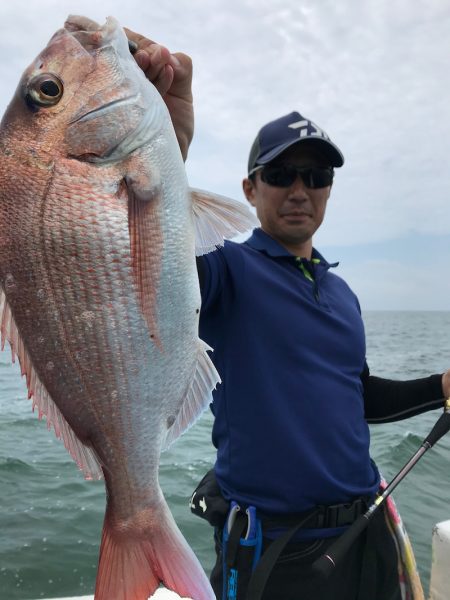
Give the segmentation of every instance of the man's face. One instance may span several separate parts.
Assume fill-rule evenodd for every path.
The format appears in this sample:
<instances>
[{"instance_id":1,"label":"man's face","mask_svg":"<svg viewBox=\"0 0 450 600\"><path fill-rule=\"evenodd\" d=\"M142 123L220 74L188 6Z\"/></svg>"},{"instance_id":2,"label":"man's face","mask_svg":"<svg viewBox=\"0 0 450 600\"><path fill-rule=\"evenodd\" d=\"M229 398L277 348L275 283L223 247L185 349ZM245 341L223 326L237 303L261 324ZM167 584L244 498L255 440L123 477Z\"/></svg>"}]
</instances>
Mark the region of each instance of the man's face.
<instances>
[{"instance_id":1,"label":"man's face","mask_svg":"<svg viewBox=\"0 0 450 600\"><path fill-rule=\"evenodd\" d=\"M321 224L324 218L327 201L330 194L331 186L320 188L308 188L299 176L289 187L278 187L265 183L261 178L261 172L257 171L253 179L245 179L243 183L244 192L248 200L255 208L263 230L290 251L297 255L301 251L303 256L310 254L312 247L312 237ZM325 167L330 166L322 156L314 151L313 147L305 142L291 147L275 159L270 165L283 165L287 164L302 167Z\"/></svg>"}]
</instances>

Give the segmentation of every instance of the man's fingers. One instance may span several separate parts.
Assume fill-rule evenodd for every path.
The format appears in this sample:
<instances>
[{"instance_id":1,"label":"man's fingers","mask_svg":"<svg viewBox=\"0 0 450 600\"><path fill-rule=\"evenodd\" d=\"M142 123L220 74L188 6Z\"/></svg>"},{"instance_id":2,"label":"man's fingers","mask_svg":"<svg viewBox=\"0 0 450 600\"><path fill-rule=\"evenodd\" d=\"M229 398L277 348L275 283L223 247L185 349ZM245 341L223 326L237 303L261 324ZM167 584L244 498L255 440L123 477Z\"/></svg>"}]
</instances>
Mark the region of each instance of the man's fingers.
<instances>
[{"instance_id":1,"label":"man's fingers","mask_svg":"<svg viewBox=\"0 0 450 600\"><path fill-rule=\"evenodd\" d=\"M133 41L139 45L137 46L144 44L151 44L155 43L154 41L150 40L144 36L129 29L125 27L124 26L125 35L126 33L128 39Z\"/></svg>"},{"instance_id":2,"label":"man's fingers","mask_svg":"<svg viewBox=\"0 0 450 600\"><path fill-rule=\"evenodd\" d=\"M450 369L443 374L442 379L442 385L444 396L445 400L446 399L450 398Z\"/></svg>"},{"instance_id":3,"label":"man's fingers","mask_svg":"<svg viewBox=\"0 0 450 600\"><path fill-rule=\"evenodd\" d=\"M170 55L171 65L174 67L175 73L180 75L184 79L186 79L190 82L192 79L192 61L191 57L183 53L177 52Z\"/></svg>"},{"instance_id":4,"label":"man's fingers","mask_svg":"<svg viewBox=\"0 0 450 600\"><path fill-rule=\"evenodd\" d=\"M192 59L187 55L183 53L175 53L171 55L171 62L174 72L174 80L172 86L171 92L176 95L192 102L192 75L193 71L192 64Z\"/></svg>"},{"instance_id":5,"label":"man's fingers","mask_svg":"<svg viewBox=\"0 0 450 600\"><path fill-rule=\"evenodd\" d=\"M186 159L189 145L192 139L194 122L192 100L192 62L189 56L183 53L177 53L171 54L167 48L137 33L125 28L124 30L129 40L134 43L129 46L137 63L149 81L153 83L163 98L169 111L179 143L183 158Z\"/></svg>"},{"instance_id":6,"label":"man's fingers","mask_svg":"<svg viewBox=\"0 0 450 600\"><path fill-rule=\"evenodd\" d=\"M146 76L155 86L163 97L170 89L170 93L180 97L192 98L191 92L192 72L192 61L190 57L183 53L177 53L171 54L167 48L149 39L142 35L125 28L124 29L126 34L136 47L133 53L135 60Z\"/></svg>"},{"instance_id":7,"label":"man's fingers","mask_svg":"<svg viewBox=\"0 0 450 600\"><path fill-rule=\"evenodd\" d=\"M133 53L137 63L144 72L147 78L154 83L163 79L166 72L167 65L178 66L178 59L174 59L167 48L149 39L126 28L123 28L129 40L136 46Z\"/></svg>"},{"instance_id":8,"label":"man's fingers","mask_svg":"<svg viewBox=\"0 0 450 600\"><path fill-rule=\"evenodd\" d=\"M167 49L156 44L154 44L143 49L140 48L135 54L134 57L137 63L144 73L148 80L152 82L163 97L167 92L172 84L174 76L174 70L171 64L171 59L170 54Z\"/></svg>"},{"instance_id":9,"label":"man's fingers","mask_svg":"<svg viewBox=\"0 0 450 600\"><path fill-rule=\"evenodd\" d=\"M174 73L173 69L170 65L166 65L160 72L152 81L153 84L162 96L164 97L170 88L173 82L174 77Z\"/></svg>"},{"instance_id":10,"label":"man's fingers","mask_svg":"<svg viewBox=\"0 0 450 600\"><path fill-rule=\"evenodd\" d=\"M133 55L139 67L145 72L150 66L150 58L148 54L138 49L134 52L134 54Z\"/></svg>"}]
</instances>

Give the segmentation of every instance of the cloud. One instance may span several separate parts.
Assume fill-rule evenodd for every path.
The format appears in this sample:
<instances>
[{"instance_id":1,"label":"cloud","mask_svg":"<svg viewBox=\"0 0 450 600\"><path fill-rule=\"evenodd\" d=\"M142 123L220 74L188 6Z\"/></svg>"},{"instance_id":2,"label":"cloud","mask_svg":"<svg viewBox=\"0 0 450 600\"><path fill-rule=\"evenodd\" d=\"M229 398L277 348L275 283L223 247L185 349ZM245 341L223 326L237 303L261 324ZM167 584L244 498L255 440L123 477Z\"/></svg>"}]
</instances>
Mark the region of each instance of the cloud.
<instances>
[{"instance_id":1,"label":"cloud","mask_svg":"<svg viewBox=\"0 0 450 600\"><path fill-rule=\"evenodd\" d=\"M249 148L260 126L273 118L296 109L322 126L344 153L347 162L337 174L325 223L318 239L322 245L356 246L370 241L375 244L406 237L410 232L442 236L450 234L450 170L447 166L448 142L450 138L448 39L450 27L450 5L440 0L421 0L411 3L382 0L350 0L338 3L331 0L178 0L163 4L113 0L105 1L78 0L75 7L70 0L18 0L0 5L2 26L0 74L4 85L0 108L3 112L22 72L72 10L101 21L110 13L120 22L167 45L172 51L181 50L193 56L196 132L186 168L192 185L242 199L241 180L245 173Z\"/></svg>"}]
</instances>

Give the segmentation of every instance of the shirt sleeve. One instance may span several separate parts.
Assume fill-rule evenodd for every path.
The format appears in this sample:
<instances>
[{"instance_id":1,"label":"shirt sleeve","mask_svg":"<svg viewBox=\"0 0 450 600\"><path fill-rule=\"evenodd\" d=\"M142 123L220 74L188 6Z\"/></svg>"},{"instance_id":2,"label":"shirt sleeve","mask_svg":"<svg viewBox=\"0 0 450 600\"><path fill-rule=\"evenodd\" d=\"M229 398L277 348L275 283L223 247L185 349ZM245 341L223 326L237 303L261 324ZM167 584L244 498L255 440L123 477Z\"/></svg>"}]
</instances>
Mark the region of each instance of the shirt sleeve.
<instances>
[{"instance_id":1,"label":"shirt sleeve","mask_svg":"<svg viewBox=\"0 0 450 600\"><path fill-rule=\"evenodd\" d=\"M202 302L202 312L211 307L217 300L220 296L229 275L227 263L222 249L218 249L210 253L197 257L197 268L200 286Z\"/></svg>"},{"instance_id":2,"label":"shirt sleeve","mask_svg":"<svg viewBox=\"0 0 450 600\"><path fill-rule=\"evenodd\" d=\"M365 415L368 422L373 424L393 422L411 417L425 412L443 407L442 375L437 374L424 378L405 381L390 380L371 375L367 363L361 376L364 392Z\"/></svg>"}]
</instances>

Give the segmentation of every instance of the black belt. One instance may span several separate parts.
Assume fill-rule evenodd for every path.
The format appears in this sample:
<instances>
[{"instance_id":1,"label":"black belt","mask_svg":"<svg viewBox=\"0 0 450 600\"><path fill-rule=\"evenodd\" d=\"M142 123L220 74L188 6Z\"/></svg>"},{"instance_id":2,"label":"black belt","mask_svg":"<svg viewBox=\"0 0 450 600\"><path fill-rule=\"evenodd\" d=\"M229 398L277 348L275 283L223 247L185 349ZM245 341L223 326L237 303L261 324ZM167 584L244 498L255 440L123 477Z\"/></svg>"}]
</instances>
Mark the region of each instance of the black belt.
<instances>
[{"instance_id":1,"label":"black belt","mask_svg":"<svg viewBox=\"0 0 450 600\"><path fill-rule=\"evenodd\" d=\"M359 498L352 502L327 506L319 506L307 512L280 518L262 518L263 529L276 528L285 528L286 530L266 549L251 576L247 590L246 600L261 600L268 577L282 552L300 529L315 528L329 528L349 526L362 514L366 511L370 503L368 499Z\"/></svg>"},{"instance_id":2,"label":"black belt","mask_svg":"<svg viewBox=\"0 0 450 600\"><path fill-rule=\"evenodd\" d=\"M309 511L282 516L261 515L263 529L284 528L292 527L305 520L305 528L315 528L319 529L326 528L336 528L350 525L361 515L365 513L370 503L368 498L359 498L352 502L327 506L319 506Z\"/></svg>"}]
</instances>

